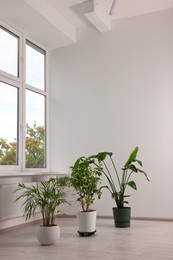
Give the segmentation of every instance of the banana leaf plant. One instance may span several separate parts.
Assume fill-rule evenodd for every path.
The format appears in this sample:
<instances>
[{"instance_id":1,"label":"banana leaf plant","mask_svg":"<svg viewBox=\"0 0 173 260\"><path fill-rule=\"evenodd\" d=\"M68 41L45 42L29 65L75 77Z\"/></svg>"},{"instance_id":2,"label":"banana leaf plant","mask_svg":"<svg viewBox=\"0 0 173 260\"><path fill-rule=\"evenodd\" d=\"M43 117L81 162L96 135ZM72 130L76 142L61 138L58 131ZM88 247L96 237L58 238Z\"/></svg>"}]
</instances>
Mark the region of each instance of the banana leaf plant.
<instances>
[{"instance_id":1,"label":"banana leaf plant","mask_svg":"<svg viewBox=\"0 0 173 260\"><path fill-rule=\"evenodd\" d=\"M139 149L140 148L136 147L135 148L131 153L127 161L124 165L122 169L122 173L120 175L118 172L114 162L113 157L112 159L113 153L111 152L101 152L95 155L90 156L89 159L93 160L93 163L97 166L103 165L102 166L102 172L105 176L108 182L109 186L102 186L101 189L103 188L107 188L110 192L117 205L118 208L122 208L129 202L125 199L131 196L130 195L126 195L126 189L128 186L135 190L137 190L137 186L134 180L131 179L133 173L140 173L144 175L148 181L150 181L149 180L146 173L141 169L143 166L141 161L136 158ZM110 166L110 163L109 165L107 159L108 157L111 164L111 171L108 165ZM111 172L113 169L113 173Z\"/></svg>"}]
</instances>

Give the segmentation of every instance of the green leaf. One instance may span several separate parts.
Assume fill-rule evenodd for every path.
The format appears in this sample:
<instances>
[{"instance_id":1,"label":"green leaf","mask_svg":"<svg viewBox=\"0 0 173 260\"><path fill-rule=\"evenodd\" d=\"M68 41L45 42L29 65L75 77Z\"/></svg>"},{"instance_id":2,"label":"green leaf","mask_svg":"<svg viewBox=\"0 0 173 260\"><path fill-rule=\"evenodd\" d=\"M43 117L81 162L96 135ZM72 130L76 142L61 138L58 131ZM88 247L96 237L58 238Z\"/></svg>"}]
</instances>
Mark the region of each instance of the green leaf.
<instances>
[{"instance_id":1,"label":"green leaf","mask_svg":"<svg viewBox=\"0 0 173 260\"><path fill-rule=\"evenodd\" d=\"M135 182L133 181L131 181L126 184L128 185L132 188L136 190L137 190L137 187Z\"/></svg>"},{"instance_id":2,"label":"green leaf","mask_svg":"<svg viewBox=\"0 0 173 260\"><path fill-rule=\"evenodd\" d=\"M138 170L134 164L132 164L128 166L128 169L134 171L132 172L136 172L137 174Z\"/></svg>"},{"instance_id":3,"label":"green leaf","mask_svg":"<svg viewBox=\"0 0 173 260\"><path fill-rule=\"evenodd\" d=\"M146 173L142 170L138 169L139 172L144 174L147 180L150 181Z\"/></svg>"},{"instance_id":4,"label":"green leaf","mask_svg":"<svg viewBox=\"0 0 173 260\"><path fill-rule=\"evenodd\" d=\"M143 166L141 161L136 159L135 161L142 167Z\"/></svg>"},{"instance_id":5,"label":"green leaf","mask_svg":"<svg viewBox=\"0 0 173 260\"><path fill-rule=\"evenodd\" d=\"M138 151L139 148L136 146L135 148L131 153L127 161L124 166L124 168L128 168L131 163L135 161Z\"/></svg>"},{"instance_id":6,"label":"green leaf","mask_svg":"<svg viewBox=\"0 0 173 260\"><path fill-rule=\"evenodd\" d=\"M130 197L132 195L125 195L122 197L127 198L125 197Z\"/></svg>"},{"instance_id":7,"label":"green leaf","mask_svg":"<svg viewBox=\"0 0 173 260\"><path fill-rule=\"evenodd\" d=\"M107 156L111 157L113 153L111 152L101 152L96 155L91 156L88 158L93 158L94 160L94 158L98 159L99 162L101 162L105 160Z\"/></svg>"}]
</instances>

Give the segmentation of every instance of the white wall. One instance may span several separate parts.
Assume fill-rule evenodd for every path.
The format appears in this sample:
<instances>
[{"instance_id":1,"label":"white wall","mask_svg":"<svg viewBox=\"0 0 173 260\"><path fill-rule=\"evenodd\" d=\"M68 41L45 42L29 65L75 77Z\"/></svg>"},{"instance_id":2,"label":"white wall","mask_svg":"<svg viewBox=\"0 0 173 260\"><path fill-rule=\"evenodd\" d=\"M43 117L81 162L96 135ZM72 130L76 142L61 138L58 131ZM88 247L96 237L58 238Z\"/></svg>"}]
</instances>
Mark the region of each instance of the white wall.
<instances>
[{"instance_id":1,"label":"white wall","mask_svg":"<svg viewBox=\"0 0 173 260\"><path fill-rule=\"evenodd\" d=\"M51 82L50 88L51 154L51 171L69 172L69 168L79 156L92 154L104 150L113 151L119 169L126 160L131 150L137 145L139 146L139 157L143 162L144 168L150 179L150 184L142 176L137 179L138 191L131 191L132 196L130 202L132 209L132 215L136 217L173 218L173 191L172 186L173 178L173 71L173 10L165 11L116 21L111 32L103 34L93 32L91 36L75 45L53 51L50 56ZM100 201L96 203L99 215L112 215L112 208L114 204L106 191ZM68 207L66 212L75 213L76 207Z\"/></svg>"},{"instance_id":2,"label":"white wall","mask_svg":"<svg viewBox=\"0 0 173 260\"><path fill-rule=\"evenodd\" d=\"M21 201L15 201L16 199L19 195L20 194L14 191L18 188L18 183L24 183L27 185L33 185L37 182L41 181L45 181L49 179L51 177L56 177L56 174L52 175L51 173L37 173L25 172L25 173L22 177L20 173L7 174L7 175L0 178L0 231L12 227L17 226L21 224L26 223L26 219L23 215L23 211L21 205ZM39 211L38 211L36 215L29 220L27 220L27 222L31 222L32 221L41 219L41 215Z\"/></svg>"},{"instance_id":3,"label":"white wall","mask_svg":"<svg viewBox=\"0 0 173 260\"><path fill-rule=\"evenodd\" d=\"M0 231L8 228L11 227L17 226L21 224L26 223L26 220L23 214L21 206L21 201L15 201L15 200L19 194L17 196L17 193L13 192L17 189L18 185L16 180L16 184L14 183L10 183L10 179L9 182L9 184L7 180L5 185L0 183ZM27 222L30 222L36 220L41 219L41 217L40 213L38 213ZM28 185L29 185L29 183L25 183Z\"/></svg>"}]
</instances>

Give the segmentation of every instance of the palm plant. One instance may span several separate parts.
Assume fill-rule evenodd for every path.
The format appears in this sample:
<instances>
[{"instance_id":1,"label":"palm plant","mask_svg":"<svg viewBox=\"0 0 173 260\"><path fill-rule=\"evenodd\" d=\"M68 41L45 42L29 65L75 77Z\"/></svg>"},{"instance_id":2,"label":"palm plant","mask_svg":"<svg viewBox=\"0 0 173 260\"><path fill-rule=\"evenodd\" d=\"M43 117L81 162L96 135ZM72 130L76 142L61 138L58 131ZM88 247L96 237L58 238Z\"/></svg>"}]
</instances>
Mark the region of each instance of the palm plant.
<instances>
[{"instance_id":1,"label":"palm plant","mask_svg":"<svg viewBox=\"0 0 173 260\"><path fill-rule=\"evenodd\" d=\"M101 188L107 188L110 192L117 205L118 208L123 208L124 204L128 204L128 201L125 199L131 195L125 195L126 189L128 186L135 190L137 190L137 186L134 180L131 180L132 174L135 173L143 173L146 178L149 182L149 180L146 173L141 169L142 165L142 162L136 158L137 156L138 151L139 147L135 147L135 148L131 153L127 161L124 165L122 169L122 175L120 176L115 165L114 161L112 157L113 153L111 152L101 152L95 155L90 156L89 158L91 161L92 159L95 166L100 166L101 163L102 167L102 172L105 176L109 184L109 186L104 186ZM114 170L115 175L112 175L110 168L108 167L108 163L106 160L107 156L108 157L112 166L113 172ZM137 165L141 167L139 169Z\"/></svg>"},{"instance_id":2,"label":"palm plant","mask_svg":"<svg viewBox=\"0 0 173 260\"><path fill-rule=\"evenodd\" d=\"M16 202L17 201L21 199L24 201L22 203L23 213L26 218L26 220L32 218L30 217L35 215L37 209L41 210L42 218L42 225L45 226L52 226L56 225L55 223L55 219L57 211L57 209L59 205L64 203L68 203L65 198L66 193L65 192L65 187L67 187L69 182L69 178L67 177L61 177L59 178L52 178L47 181L42 181L35 184L37 185L32 185L28 186L23 183L19 183L18 187L15 191L15 192L19 192L21 194L16 198Z\"/></svg>"}]
</instances>

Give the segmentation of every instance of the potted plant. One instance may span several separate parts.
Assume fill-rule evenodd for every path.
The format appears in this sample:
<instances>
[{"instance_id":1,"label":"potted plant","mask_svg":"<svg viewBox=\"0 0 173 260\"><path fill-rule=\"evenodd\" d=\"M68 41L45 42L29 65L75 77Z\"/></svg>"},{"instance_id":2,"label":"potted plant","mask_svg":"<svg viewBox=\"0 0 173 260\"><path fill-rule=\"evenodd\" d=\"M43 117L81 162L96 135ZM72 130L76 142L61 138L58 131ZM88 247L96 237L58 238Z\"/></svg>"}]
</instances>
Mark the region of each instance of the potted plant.
<instances>
[{"instance_id":1,"label":"potted plant","mask_svg":"<svg viewBox=\"0 0 173 260\"><path fill-rule=\"evenodd\" d=\"M138 147L135 147L135 148L131 153L127 161L124 165L122 169L122 173L120 175L118 172L113 159L112 157L113 153L111 152L101 152L95 155L89 157L89 159L94 160L93 165L98 166L102 165L102 172L105 176L108 182L109 186L104 186L101 188L107 188L110 192L112 197L115 201L117 207L113 207L113 213L115 221L115 226L118 227L128 227L130 226L130 222L131 208L129 207L125 207L125 204L128 204L127 198L131 195L127 195L126 192L127 187L131 187L132 189L137 190L137 186L134 180L132 180L133 173L142 173L146 178L149 182L149 180L146 173L141 169L142 167L142 162L136 158L137 156L138 151ZM107 156L109 159L109 163L108 165ZM114 173L113 175L111 171L115 172ZM109 165L110 167L107 166Z\"/></svg>"},{"instance_id":2,"label":"potted plant","mask_svg":"<svg viewBox=\"0 0 173 260\"><path fill-rule=\"evenodd\" d=\"M34 216L37 211L40 210L42 215L42 223L39 228L37 234L38 241L43 245L49 245L57 243L57 242L60 237L60 231L59 227L56 223L57 208L61 205L59 204L68 203L65 198L66 194L65 191L65 187L68 186L69 178L67 177L61 177L59 178L51 178L47 181L38 182L34 185L26 185L23 183L19 183L17 188L14 192L19 192L19 196L17 197L15 201L22 199L23 200L22 204L23 214L27 220Z\"/></svg>"},{"instance_id":3,"label":"potted plant","mask_svg":"<svg viewBox=\"0 0 173 260\"><path fill-rule=\"evenodd\" d=\"M73 166L70 167L72 171L71 175L70 182L72 186L76 192L77 196L77 201L80 203L81 209L77 214L78 228L78 232L80 236L88 236L93 235L96 231L96 213L97 213L95 209L91 209L91 206L94 202L96 195L99 199L101 195L101 191L98 186L101 181L101 168L98 163L97 165L94 165L92 160L83 156L76 160L76 161Z\"/></svg>"}]
</instances>

